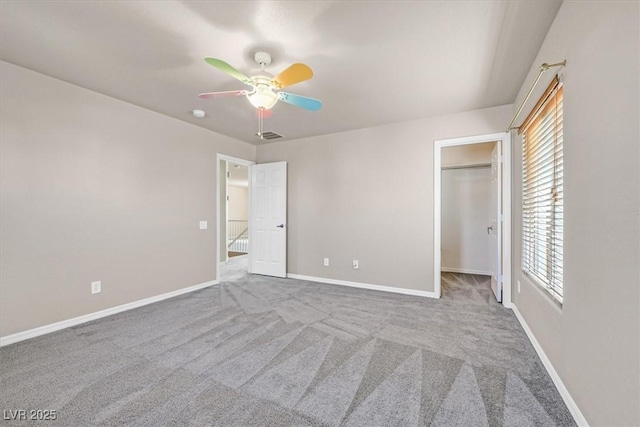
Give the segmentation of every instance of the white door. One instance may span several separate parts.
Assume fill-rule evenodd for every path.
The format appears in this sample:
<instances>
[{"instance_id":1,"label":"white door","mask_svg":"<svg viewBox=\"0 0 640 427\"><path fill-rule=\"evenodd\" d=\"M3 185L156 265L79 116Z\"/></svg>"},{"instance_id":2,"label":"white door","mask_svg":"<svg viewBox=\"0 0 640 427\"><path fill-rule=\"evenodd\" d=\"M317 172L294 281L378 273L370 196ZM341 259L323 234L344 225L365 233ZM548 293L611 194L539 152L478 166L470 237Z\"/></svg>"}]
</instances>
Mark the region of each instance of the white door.
<instances>
[{"instance_id":1,"label":"white door","mask_svg":"<svg viewBox=\"0 0 640 427\"><path fill-rule=\"evenodd\" d=\"M501 223L500 219L501 209L501 173L500 150L499 143L496 143L492 153L491 170L491 222L487 230L490 236L491 254L492 262L491 287L498 302L502 301L501 247Z\"/></svg>"},{"instance_id":2,"label":"white door","mask_svg":"<svg viewBox=\"0 0 640 427\"><path fill-rule=\"evenodd\" d=\"M251 206L250 211L251 273L282 277L286 277L286 216L287 194L287 162L278 162L276 163L250 165L250 192Z\"/></svg>"}]
</instances>

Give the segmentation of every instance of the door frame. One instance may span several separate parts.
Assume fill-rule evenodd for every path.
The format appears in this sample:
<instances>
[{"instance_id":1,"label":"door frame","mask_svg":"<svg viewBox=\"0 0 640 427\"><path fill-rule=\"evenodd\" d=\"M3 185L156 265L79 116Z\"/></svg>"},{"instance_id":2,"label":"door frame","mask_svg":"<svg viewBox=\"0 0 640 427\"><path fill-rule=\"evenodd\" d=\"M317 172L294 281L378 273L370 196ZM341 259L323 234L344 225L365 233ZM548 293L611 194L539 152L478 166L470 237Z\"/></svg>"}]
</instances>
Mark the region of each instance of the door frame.
<instances>
[{"instance_id":1,"label":"door frame","mask_svg":"<svg viewBox=\"0 0 640 427\"><path fill-rule=\"evenodd\" d=\"M434 141L434 189L434 293L437 299L441 297L441 189L441 148L490 142L496 142L500 148L502 159L501 191L502 197L502 240L501 244L503 289L502 290L502 303L506 308L511 308L511 287L512 283L511 264L511 246L512 242L511 221L511 210L512 206L511 191L512 161L511 156L512 150L510 132L498 133L439 140Z\"/></svg>"},{"instance_id":2,"label":"door frame","mask_svg":"<svg viewBox=\"0 0 640 427\"><path fill-rule=\"evenodd\" d=\"M220 179L220 161L223 160L249 167L256 162L244 159L223 154L217 152L216 159L216 211L216 278L216 282L220 283L221 257L221 253L220 249L221 243L220 239L221 235L220 225L221 207L220 198L222 181ZM250 229L251 208L251 183L249 178L248 187L248 210L249 208L248 224ZM252 252L251 247L251 239L249 239L249 273L250 269ZM225 178L225 186L227 182Z\"/></svg>"}]
</instances>

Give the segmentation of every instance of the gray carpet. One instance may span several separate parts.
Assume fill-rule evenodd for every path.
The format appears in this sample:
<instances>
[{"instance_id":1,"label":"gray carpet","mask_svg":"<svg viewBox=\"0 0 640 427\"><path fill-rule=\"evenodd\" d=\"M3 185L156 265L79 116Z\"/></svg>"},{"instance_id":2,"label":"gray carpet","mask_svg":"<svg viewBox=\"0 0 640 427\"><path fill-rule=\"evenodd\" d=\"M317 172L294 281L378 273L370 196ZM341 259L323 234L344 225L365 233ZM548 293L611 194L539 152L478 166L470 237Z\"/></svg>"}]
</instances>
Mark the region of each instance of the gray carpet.
<instances>
[{"instance_id":1,"label":"gray carpet","mask_svg":"<svg viewBox=\"0 0 640 427\"><path fill-rule=\"evenodd\" d=\"M244 426L521 426L574 425L572 418L513 314L490 298L487 281L480 276L443 274L443 298L438 300L246 274L246 256L231 258L224 272L222 284L0 349L1 410L56 409L58 419L45 425L83 426L98 425L183 426L187 425ZM3 421L5 425L28 425L27 421Z\"/></svg>"},{"instance_id":2,"label":"gray carpet","mask_svg":"<svg viewBox=\"0 0 640 427\"><path fill-rule=\"evenodd\" d=\"M488 304L497 306L501 306L495 298L491 289L491 276L464 274L445 272L441 272L441 286L442 292L441 299L448 301L453 301L469 303Z\"/></svg>"}]
</instances>

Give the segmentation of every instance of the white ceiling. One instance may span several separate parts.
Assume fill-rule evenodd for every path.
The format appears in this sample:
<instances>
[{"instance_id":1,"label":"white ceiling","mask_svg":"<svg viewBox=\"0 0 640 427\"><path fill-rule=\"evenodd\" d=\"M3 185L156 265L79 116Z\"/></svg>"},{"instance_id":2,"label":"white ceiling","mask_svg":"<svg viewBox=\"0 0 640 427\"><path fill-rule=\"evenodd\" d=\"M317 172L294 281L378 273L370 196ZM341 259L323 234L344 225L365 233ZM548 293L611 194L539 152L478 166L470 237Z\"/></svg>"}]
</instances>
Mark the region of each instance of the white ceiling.
<instances>
[{"instance_id":1,"label":"white ceiling","mask_svg":"<svg viewBox=\"0 0 640 427\"><path fill-rule=\"evenodd\" d=\"M316 72L313 79L285 89L289 92L321 99L325 105L319 112L310 112L279 102L274 108L274 116L265 120L265 128L293 139L512 103L562 1L407 1L371 2L347 1L181 1L163 2L141 1L75 2L2 0L0 8L0 55L1 59L119 99L258 145L256 117L248 101L244 97L212 100L198 99L197 93L241 89L246 86L205 63L203 57L220 58L247 74L257 67L252 57L258 49L271 53L274 62L266 69L274 75L296 61L306 63ZM195 119L190 112L195 108L207 111L204 119Z\"/></svg>"}]
</instances>

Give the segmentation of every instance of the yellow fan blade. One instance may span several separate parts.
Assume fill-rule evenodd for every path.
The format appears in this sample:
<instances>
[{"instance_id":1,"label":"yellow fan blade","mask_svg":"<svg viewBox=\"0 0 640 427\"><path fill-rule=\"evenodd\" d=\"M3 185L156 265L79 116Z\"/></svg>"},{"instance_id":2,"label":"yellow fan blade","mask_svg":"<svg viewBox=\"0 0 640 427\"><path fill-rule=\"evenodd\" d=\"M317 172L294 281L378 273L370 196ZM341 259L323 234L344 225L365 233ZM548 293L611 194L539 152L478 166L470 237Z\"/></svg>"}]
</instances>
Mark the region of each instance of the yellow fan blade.
<instances>
[{"instance_id":1,"label":"yellow fan blade","mask_svg":"<svg viewBox=\"0 0 640 427\"><path fill-rule=\"evenodd\" d=\"M280 89L307 80L313 77L313 72L310 67L304 64L300 63L295 63L283 71L274 78L270 83L278 89Z\"/></svg>"}]
</instances>

